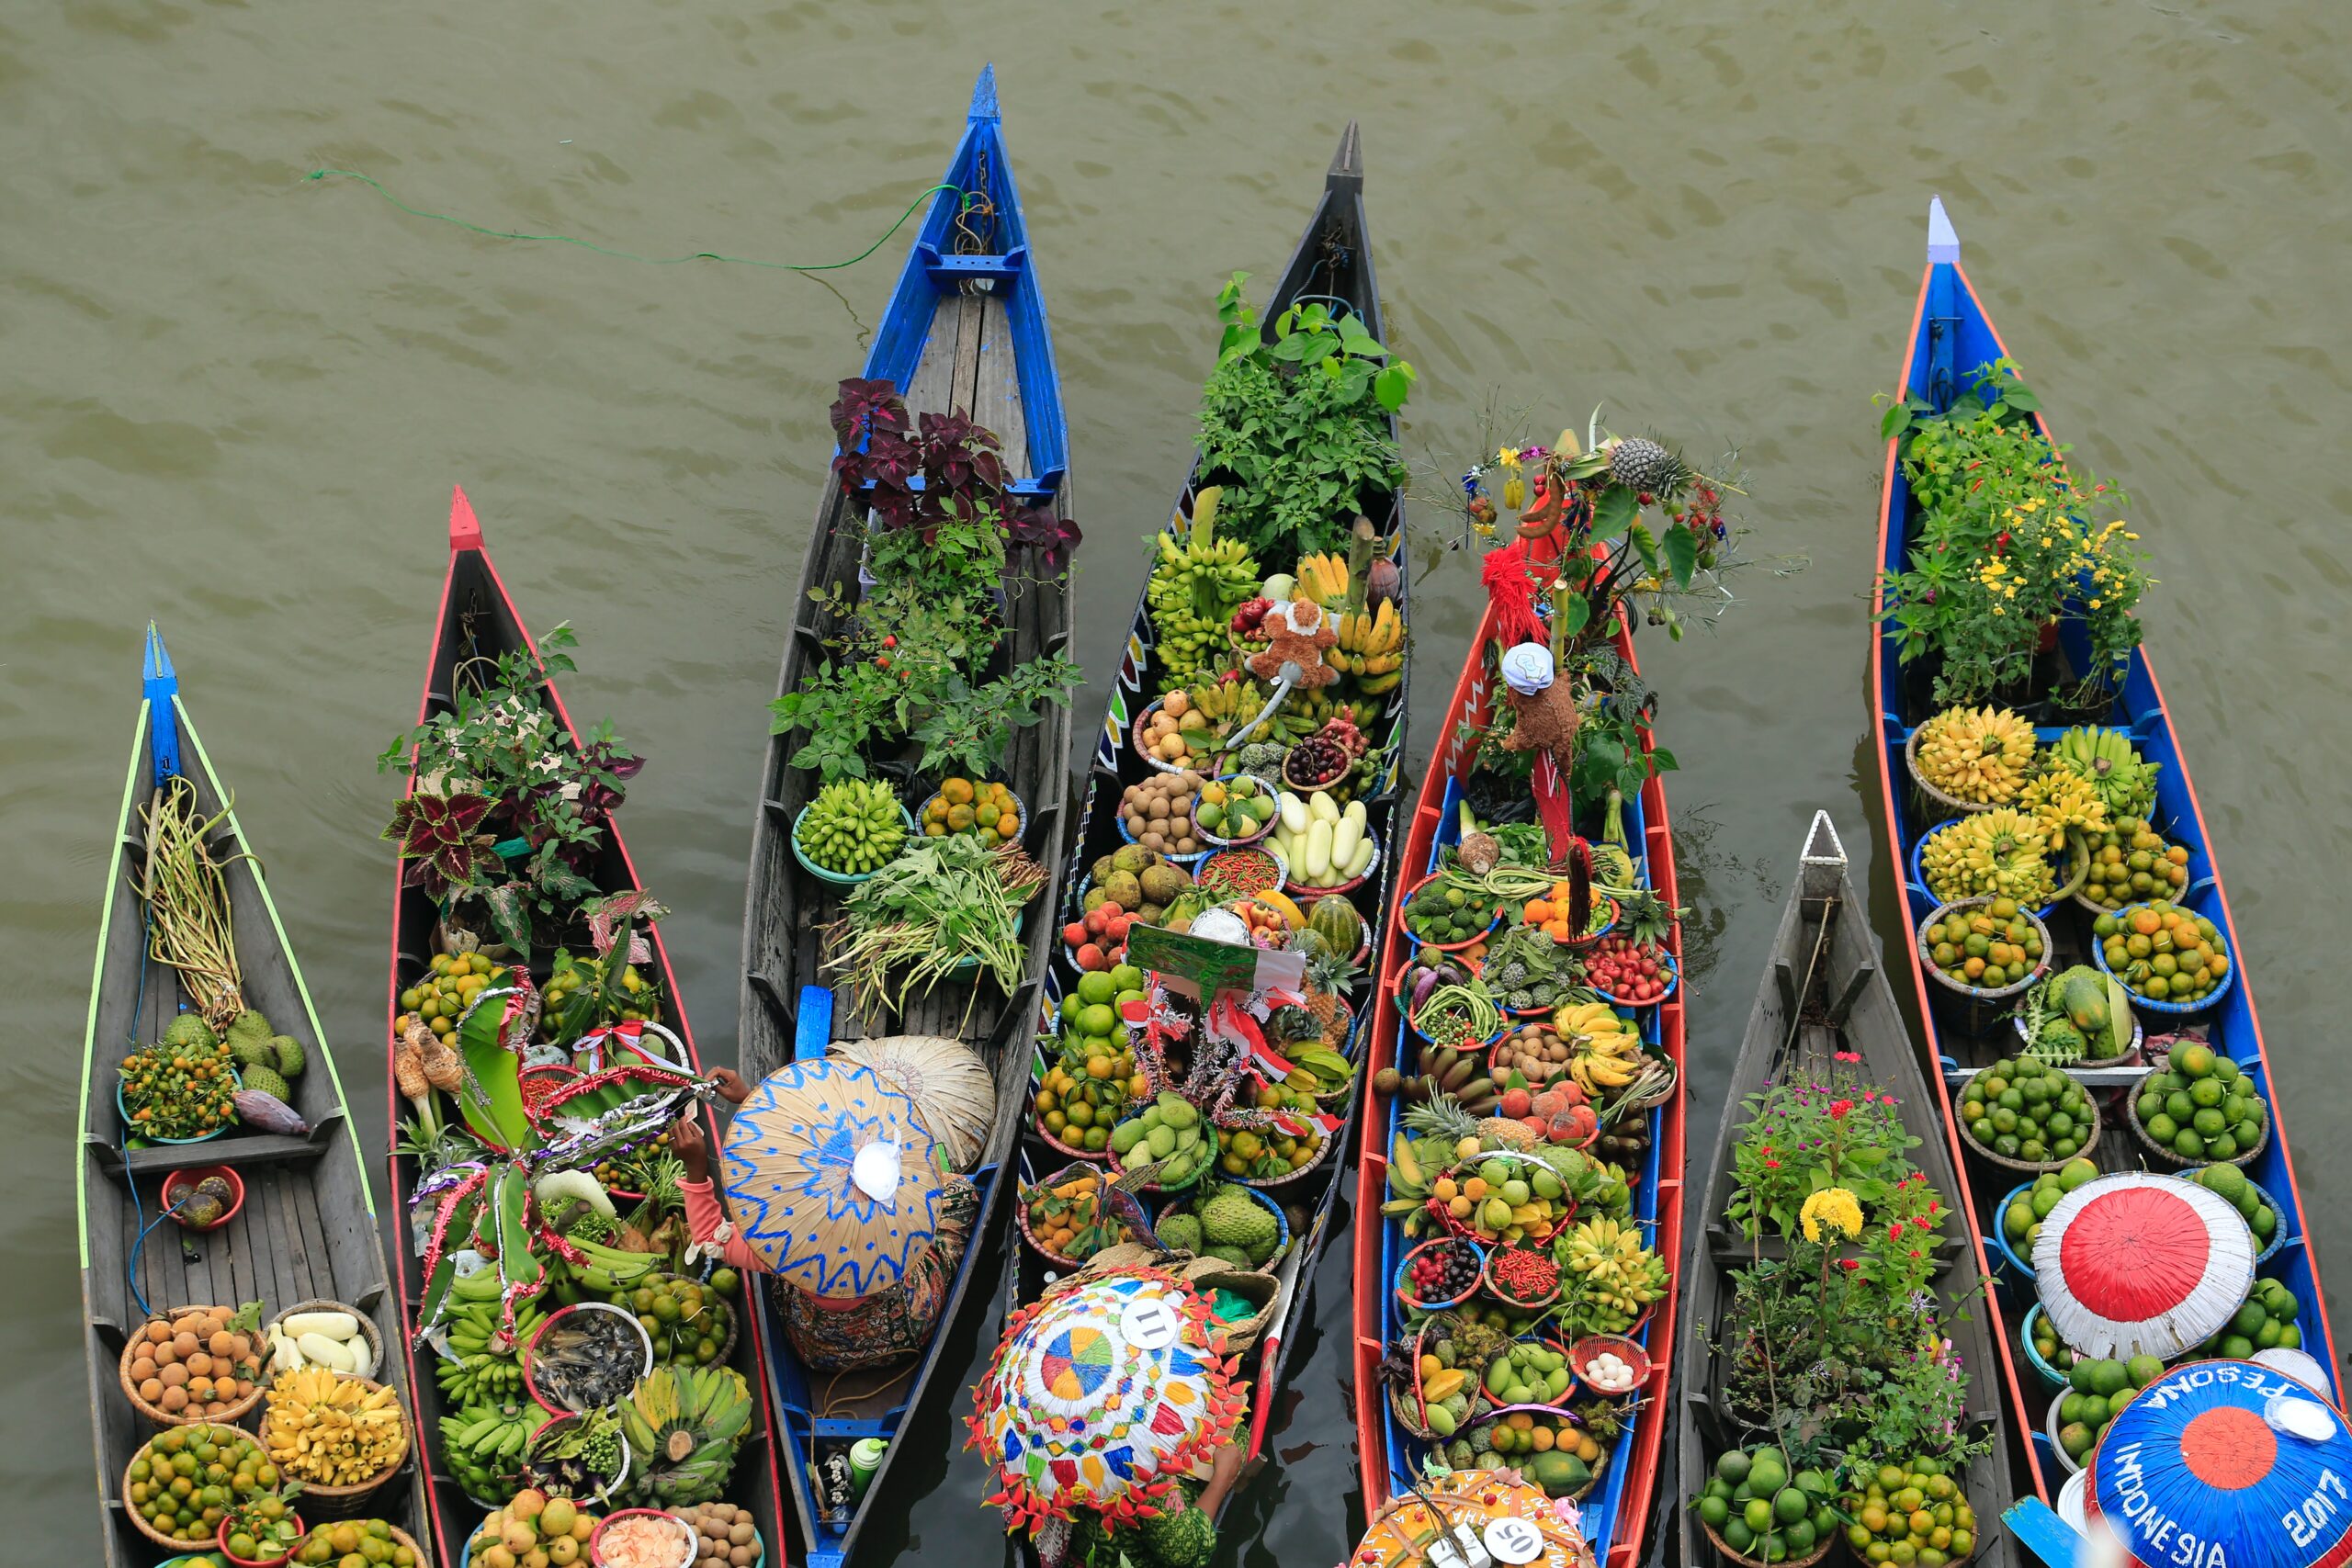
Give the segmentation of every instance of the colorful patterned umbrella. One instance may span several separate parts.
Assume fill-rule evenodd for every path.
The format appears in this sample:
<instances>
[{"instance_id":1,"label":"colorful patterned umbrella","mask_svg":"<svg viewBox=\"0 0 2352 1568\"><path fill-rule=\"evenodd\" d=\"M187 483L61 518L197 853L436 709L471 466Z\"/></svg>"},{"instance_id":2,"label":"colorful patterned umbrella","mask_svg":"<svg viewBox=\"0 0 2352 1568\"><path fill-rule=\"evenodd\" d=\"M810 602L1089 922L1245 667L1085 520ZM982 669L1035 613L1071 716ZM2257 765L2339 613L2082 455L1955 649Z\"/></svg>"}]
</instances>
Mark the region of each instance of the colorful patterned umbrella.
<instances>
[{"instance_id":1,"label":"colorful patterned umbrella","mask_svg":"<svg viewBox=\"0 0 2352 1568\"><path fill-rule=\"evenodd\" d=\"M935 1235L944 1180L934 1143L910 1100L890 1089L869 1068L831 1059L791 1064L763 1080L733 1115L723 1145L725 1185L734 1223L744 1238L777 1275L820 1298L851 1301L899 1283Z\"/></svg>"},{"instance_id":2,"label":"colorful patterned umbrella","mask_svg":"<svg viewBox=\"0 0 2352 1568\"><path fill-rule=\"evenodd\" d=\"M2064 1197L2047 1216L2032 1252L2043 1308L2061 1338L2079 1355L2121 1359L2143 1354L2174 1359L2201 1343L2229 1322L2253 1285L2256 1243L2243 1217L2225 1198L2191 1181L2145 1173L2123 1173L2093 1179Z\"/></svg>"},{"instance_id":3,"label":"colorful patterned umbrella","mask_svg":"<svg viewBox=\"0 0 2352 1568\"><path fill-rule=\"evenodd\" d=\"M2143 1567L2335 1568L2352 1562L2352 1516L2345 1478L2352 1475L2352 1439L2343 1415L2300 1382L2251 1361L2199 1361L2174 1368L2136 1396L2109 1427L2090 1461L2086 1516L2111 1529Z\"/></svg>"},{"instance_id":4,"label":"colorful patterned umbrella","mask_svg":"<svg viewBox=\"0 0 2352 1568\"><path fill-rule=\"evenodd\" d=\"M1171 1273L1139 1266L1077 1276L1014 1314L977 1391L969 1445L981 1449L999 1475L1000 1490L987 1500L1032 1530L1089 1509L1111 1526L1155 1513L1177 1480L1230 1439L1246 1410L1246 1393L1235 1381L1238 1362L1221 1356L1222 1332L1212 1317L1211 1300Z\"/></svg>"},{"instance_id":5,"label":"colorful patterned umbrella","mask_svg":"<svg viewBox=\"0 0 2352 1568\"><path fill-rule=\"evenodd\" d=\"M1511 1470L1492 1472L1448 1471L1428 1474L1419 1487L1395 1495L1374 1515L1360 1543L1342 1568L1419 1568L1427 1562L1431 1530L1446 1534L1466 1529L1491 1560L1501 1565L1534 1564L1538 1568L1591 1568L1595 1558L1581 1528L1581 1513L1575 1504L1555 1500Z\"/></svg>"}]
</instances>

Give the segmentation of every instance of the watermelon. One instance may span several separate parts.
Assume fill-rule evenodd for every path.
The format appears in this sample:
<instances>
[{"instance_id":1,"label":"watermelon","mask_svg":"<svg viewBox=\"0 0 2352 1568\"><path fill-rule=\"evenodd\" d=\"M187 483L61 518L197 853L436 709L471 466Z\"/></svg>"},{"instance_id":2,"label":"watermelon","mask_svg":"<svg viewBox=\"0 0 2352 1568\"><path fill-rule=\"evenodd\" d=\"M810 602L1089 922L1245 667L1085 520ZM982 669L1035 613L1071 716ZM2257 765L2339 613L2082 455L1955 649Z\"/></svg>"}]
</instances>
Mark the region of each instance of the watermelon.
<instances>
[{"instance_id":1,"label":"watermelon","mask_svg":"<svg viewBox=\"0 0 2352 1568\"><path fill-rule=\"evenodd\" d=\"M1328 943L1331 951L1341 955L1352 955L1363 947L1367 933L1363 918L1344 897L1332 896L1317 900L1309 916L1306 929L1315 932Z\"/></svg>"}]
</instances>

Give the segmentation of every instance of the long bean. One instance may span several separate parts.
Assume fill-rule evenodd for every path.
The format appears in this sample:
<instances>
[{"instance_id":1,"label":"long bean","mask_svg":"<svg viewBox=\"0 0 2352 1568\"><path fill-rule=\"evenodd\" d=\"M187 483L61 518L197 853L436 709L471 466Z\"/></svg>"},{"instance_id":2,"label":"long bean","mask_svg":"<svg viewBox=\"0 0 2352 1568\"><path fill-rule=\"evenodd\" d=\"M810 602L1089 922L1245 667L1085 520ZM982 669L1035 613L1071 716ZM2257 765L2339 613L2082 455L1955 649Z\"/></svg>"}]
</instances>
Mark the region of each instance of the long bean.
<instances>
[{"instance_id":1,"label":"long bean","mask_svg":"<svg viewBox=\"0 0 2352 1568\"><path fill-rule=\"evenodd\" d=\"M232 907L223 865L215 861L206 840L232 814L232 800L210 819L198 819L195 787L185 778L176 776L154 793L143 818L146 829L146 853L141 878L132 884L152 910L150 954L180 973L184 986L209 1023L220 1029L244 1010L232 926Z\"/></svg>"},{"instance_id":2,"label":"long bean","mask_svg":"<svg viewBox=\"0 0 2352 1568\"><path fill-rule=\"evenodd\" d=\"M971 840L954 836L923 840L852 892L842 919L826 931L833 949L826 966L847 974L863 1012L872 1015L886 1008L903 1012L910 998L927 994L972 958L1010 995L1026 975L1028 953L1019 937L1020 910L1044 885L1046 874L1013 843L984 852Z\"/></svg>"}]
</instances>

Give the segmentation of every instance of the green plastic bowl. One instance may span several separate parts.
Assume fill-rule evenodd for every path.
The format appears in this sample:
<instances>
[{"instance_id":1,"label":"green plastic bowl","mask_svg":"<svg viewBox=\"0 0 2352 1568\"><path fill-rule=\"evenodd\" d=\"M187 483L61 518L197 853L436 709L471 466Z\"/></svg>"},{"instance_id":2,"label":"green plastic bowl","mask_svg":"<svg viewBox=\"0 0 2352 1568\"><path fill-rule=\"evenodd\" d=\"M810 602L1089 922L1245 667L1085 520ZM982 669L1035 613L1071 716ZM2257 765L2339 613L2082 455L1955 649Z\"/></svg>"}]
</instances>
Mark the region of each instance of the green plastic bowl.
<instances>
[{"instance_id":1,"label":"green plastic bowl","mask_svg":"<svg viewBox=\"0 0 2352 1568\"><path fill-rule=\"evenodd\" d=\"M795 858L802 867L822 881L835 886L852 886L871 879L879 871L850 874L833 871L814 862L806 852L799 839L799 831L802 821L810 807L805 806L794 818L790 837ZM911 814L901 802L900 812L909 842L918 836L917 825Z\"/></svg>"}]
</instances>

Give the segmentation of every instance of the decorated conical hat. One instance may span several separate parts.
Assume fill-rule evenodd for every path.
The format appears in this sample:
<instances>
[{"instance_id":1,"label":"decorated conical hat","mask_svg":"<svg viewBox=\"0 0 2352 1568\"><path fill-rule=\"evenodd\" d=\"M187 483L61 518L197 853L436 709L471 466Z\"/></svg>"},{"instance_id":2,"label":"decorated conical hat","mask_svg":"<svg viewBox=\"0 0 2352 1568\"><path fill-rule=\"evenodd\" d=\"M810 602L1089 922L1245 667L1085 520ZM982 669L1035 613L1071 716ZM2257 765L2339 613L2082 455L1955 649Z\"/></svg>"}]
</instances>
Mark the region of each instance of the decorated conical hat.
<instances>
[{"instance_id":1,"label":"decorated conical hat","mask_svg":"<svg viewBox=\"0 0 2352 1568\"><path fill-rule=\"evenodd\" d=\"M722 1150L727 1197L738 1232L778 1276L820 1298L854 1299L899 1283L935 1235L944 1179L935 1143L909 1099L890 1089L869 1068L831 1059L795 1063L764 1078L734 1114Z\"/></svg>"}]
</instances>

